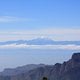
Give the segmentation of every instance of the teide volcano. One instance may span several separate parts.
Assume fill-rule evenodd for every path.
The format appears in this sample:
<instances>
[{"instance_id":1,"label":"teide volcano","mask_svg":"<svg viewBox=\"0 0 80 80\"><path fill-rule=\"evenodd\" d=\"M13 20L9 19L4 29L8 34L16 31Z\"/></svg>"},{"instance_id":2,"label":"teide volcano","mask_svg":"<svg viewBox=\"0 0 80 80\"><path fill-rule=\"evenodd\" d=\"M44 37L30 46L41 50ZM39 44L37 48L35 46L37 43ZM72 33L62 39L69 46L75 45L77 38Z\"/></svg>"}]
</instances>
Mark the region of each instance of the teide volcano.
<instances>
[{"instance_id":1,"label":"teide volcano","mask_svg":"<svg viewBox=\"0 0 80 80\"><path fill-rule=\"evenodd\" d=\"M68 61L63 63L64 64L57 63L54 65L48 65L37 67L31 70L26 71L25 69L25 72L16 74L17 75L7 75L9 76L2 75L0 76L0 80L42 80L43 77L47 77L48 79L49 80L80 80L80 53L75 53L71 56L73 57Z\"/></svg>"}]
</instances>

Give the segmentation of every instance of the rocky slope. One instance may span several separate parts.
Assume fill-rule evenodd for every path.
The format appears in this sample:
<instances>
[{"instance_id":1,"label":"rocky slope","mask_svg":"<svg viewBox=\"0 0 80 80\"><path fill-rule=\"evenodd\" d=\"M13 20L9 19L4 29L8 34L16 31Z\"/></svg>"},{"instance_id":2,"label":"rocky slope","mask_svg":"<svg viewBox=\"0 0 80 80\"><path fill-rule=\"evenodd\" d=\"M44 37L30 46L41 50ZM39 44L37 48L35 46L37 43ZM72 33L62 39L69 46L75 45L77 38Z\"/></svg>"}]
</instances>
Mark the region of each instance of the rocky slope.
<instances>
[{"instance_id":1,"label":"rocky slope","mask_svg":"<svg viewBox=\"0 0 80 80\"><path fill-rule=\"evenodd\" d=\"M80 53L75 53L71 56L73 57L68 61L63 63L64 64L57 63L54 65L48 65L36 68L32 70L30 70L27 72L22 73L12 76L3 76L5 75L1 76L0 75L0 80L41 80L44 76L48 78L48 80L80 80Z\"/></svg>"},{"instance_id":2,"label":"rocky slope","mask_svg":"<svg viewBox=\"0 0 80 80\"><path fill-rule=\"evenodd\" d=\"M37 68L45 66L44 64L28 64L30 65L26 65L15 68L8 68L3 70L5 71L0 72L0 75L3 76L11 76L16 75L22 73L24 73Z\"/></svg>"}]
</instances>

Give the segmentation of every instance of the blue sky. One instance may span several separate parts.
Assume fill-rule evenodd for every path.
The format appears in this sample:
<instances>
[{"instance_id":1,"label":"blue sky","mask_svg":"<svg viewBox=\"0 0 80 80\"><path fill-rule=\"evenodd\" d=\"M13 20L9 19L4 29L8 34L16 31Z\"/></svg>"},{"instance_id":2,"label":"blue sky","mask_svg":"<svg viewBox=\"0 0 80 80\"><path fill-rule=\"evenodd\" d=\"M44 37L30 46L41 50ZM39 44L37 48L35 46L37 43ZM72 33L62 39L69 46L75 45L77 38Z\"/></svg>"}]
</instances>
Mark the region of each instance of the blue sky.
<instances>
[{"instance_id":1,"label":"blue sky","mask_svg":"<svg viewBox=\"0 0 80 80\"><path fill-rule=\"evenodd\" d=\"M10 40L14 39L12 40L25 39L32 39L34 37L34 38L43 36L45 37L49 37L55 40L80 40L79 36L80 34L79 32L80 28L80 14L79 16L80 12L80 3L79 5L80 1L78 0L1 0L0 3L0 33L1 31L0 35L0 39L1 37L0 41L6 40ZM46 35L45 30L49 30L49 33L52 29L54 33L54 28L55 29L56 29L55 31L57 32L66 31L63 29L68 29L66 30L67 34L64 34L64 32L61 34L60 33L56 34L52 34ZM19 36L18 33L23 33L25 32L23 31L28 32L28 30L31 35L28 36L30 37L22 37L25 35L23 34ZM35 32L36 35L35 36L30 36ZM10 33L13 32L13 33L17 32L16 36L14 36L15 34ZM69 37L65 37L68 39L62 38L66 35ZM42 31L42 35L38 35L41 33ZM69 34L68 31L72 33ZM71 31L68 30L71 29ZM51 37L54 36L54 38ZM78 32L77 34L75 33ZM45 35L43 35L44 33ZM60 28L60 31L59 30ZM75 30L76 29L78 30ZM38 32L40 33L37 33ZM62 35L63 34L65 35ZM70 35L72 36L69 36Z\"/></svg>"},{"instance_id":2,"label":"blue sky","mask_svg":"<svg viewBox=\"0 0 80 80\"><path fill-rule=\"evenodd\" d=\"M5 21L1 22L0 20L0 29L5 30L5 29L10 30L21 29L25 30L23 29L30 29L45 28L80 28L80 14L79 16L80 12L80 3L79 5L80 1L78 0L6 0L8 1L4 0L1 0L0 3L0 17L6 17L7 15L7 19L9 17L13 18L12 17L18 18L23 20L18 21L14 20L6 22ZM23 19L28 19L26 20Z\"/></svg>"}]
</instances>

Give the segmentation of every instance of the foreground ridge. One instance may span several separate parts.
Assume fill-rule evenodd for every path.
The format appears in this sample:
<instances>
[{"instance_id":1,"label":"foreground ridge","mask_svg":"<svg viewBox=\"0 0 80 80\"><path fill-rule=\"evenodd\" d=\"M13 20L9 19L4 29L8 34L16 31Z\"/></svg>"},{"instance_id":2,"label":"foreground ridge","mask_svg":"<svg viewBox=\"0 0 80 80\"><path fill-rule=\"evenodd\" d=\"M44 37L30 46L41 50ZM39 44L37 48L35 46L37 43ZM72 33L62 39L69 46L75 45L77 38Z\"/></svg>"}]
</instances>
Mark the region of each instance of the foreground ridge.
<instances>
[{"instance_id":1,"label":"foreground ridge","mask_svg":"<svg viewBox=\"0 0 80 80\"><path fill-rule=\"evenodd\" d=\"M63 62L63 64L57 63L54 65L46 65L38 67L35 68L27 71L25 70L26 71L22 73L18 73L17 75L10 75L6 76L4 75L0 75L0 80L41 80L45 77L47 78L45 79L52 80L80 80L80 53L74 53L71 58L71 60L70 58L67 62Z\"/></svg>"}]
</instances>

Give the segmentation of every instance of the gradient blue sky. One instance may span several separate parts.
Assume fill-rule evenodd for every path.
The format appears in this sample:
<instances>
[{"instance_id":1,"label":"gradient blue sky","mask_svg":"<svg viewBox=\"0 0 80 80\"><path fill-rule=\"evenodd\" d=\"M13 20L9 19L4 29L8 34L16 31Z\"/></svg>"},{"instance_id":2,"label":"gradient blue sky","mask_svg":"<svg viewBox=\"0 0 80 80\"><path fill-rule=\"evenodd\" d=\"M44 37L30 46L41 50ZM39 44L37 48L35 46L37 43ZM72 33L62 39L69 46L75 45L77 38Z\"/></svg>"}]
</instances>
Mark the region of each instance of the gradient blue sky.
<instances>
[{"instance_id":1,"label":"gradient blue sky","mask_svg":"<svg viewBox=\"0 0 80 80\"><path fill-rule=\"evenodd\" d=\"M51 38L55 40L80 40L79 36L80 34L80 9L79 11L80 7L80 0L0 0L0 41L7 40L12 40L25 39L29 39L33 38L42 37L42 36ZM25 37L26 35L22 34L22 32L23 34L25 30L26 33L24 34L31 34L26 37ZM53 33L51 33L50 34L51 30L53 30ZM21 35L17 35L20 33ZM42 34L39 33L43 32L42 33ZM69 30L69 34L68 32ZM56 31L56 35L55 33ZM66 39L65 36L66 35ZM76 29L78 30L75 30ZM49 34L48 32L49 31ZM66 31L66 34L65 33ZM36 35L33 35L34 34Z\"/></svg>"},{"instance_id":2,"label":"gradient blue sky","mask_svg":"<svg viewBox=\"0 0 80 80\"><path fill-rule=\"evenodd\" d=\"M56 28L54 27L59 28L80 28L80 17L79 13L80 15L80 9L79 11L80 7L80 0L1 0L0 3L0 17L6 17L4 16L19 18L23 19L23 20L19 21L13 21L7 22L4 24L5 21L1 22L3 21L0 21L0 29L4 30L5 29L10 30L21 29L25 30L23 29L30 29L45 28ZM28 20L23 21L25 20L24 19L24 18Z\"/></svg>"}]
</instances>

